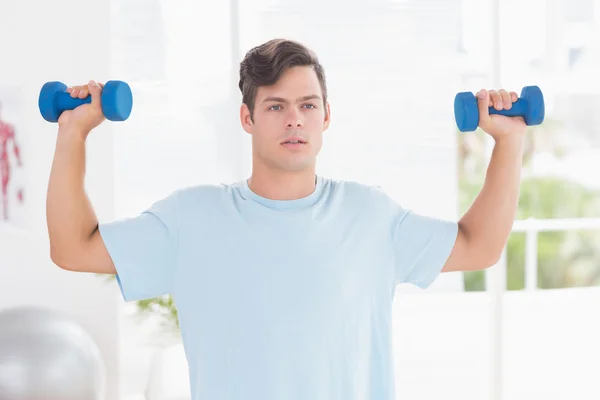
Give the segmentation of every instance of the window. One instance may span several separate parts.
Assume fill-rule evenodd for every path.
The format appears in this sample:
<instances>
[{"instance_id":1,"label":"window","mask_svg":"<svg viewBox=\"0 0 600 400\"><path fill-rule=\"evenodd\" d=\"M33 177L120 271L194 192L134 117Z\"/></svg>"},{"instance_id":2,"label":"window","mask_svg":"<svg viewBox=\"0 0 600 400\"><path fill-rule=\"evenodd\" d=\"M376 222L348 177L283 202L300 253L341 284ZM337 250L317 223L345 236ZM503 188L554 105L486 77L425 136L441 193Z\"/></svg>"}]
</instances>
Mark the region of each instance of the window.
<instances>
[{"instance_id":1,"label":"window","mask_svg":"<svg viewBox=\"0 0 600 400\"><path fill-rule=\"evenodd\" d=\"M594 0L562 0L561 4L561 8L564 14L565 20L569 22L593 22L594 20L595 3Z\"/></svg>"},{"instance_id":2,"label":"window","mask_svg":"<svg viewBox=\"0 0 600 400\"><path fill-rule=\"evenodd\" d=\"M521 197L516 230L509 240L507 251L507 289L522 289L530 286L526 284L526 274L535 280L534 285L540 288L555 288L596 285L600 284L600 226L595 226L595 218L600 217L600 188L595 172L600 166L597 161L600 150L597 112L600 105L600 86L589 83L596 81L595 72L600 66L593 52L564 53L565 61L549 59L533 64L528 63L530 49L541 43L518 39L509 24L502 24L500 74L503 78L503 85L519 92L521 87L528 84L538 84L544 92L547 107L545 124L528 129ZM476 194L487 163L482 133L479 132L459 137L460 149L459 158L461 210L465 210ZM531 31L545 32L549 35L553 25L552 14L544 15L523 8L523 3L505 0L500 2L505 15L510 15L513 23L518 25L516 18L527 20ZM485 277L482 272L466 274L466 290L483 290ZM561 43L563 38L554 36L550 48ZM559 67L573 61L577 57L572 70ZM534 269L535 274L524 272L528 268ZM536 255L528 254L535 250Z\"/></svg>"},{"instance_id":3,"label":"window","mask_svg":"<svg viewBox=\"0 0 600 400\"><path fill-rule=\"evenodd\" d=\"M134 107L130 119L116 126L115 147L117 215L124 216L137 214L156 200L181 187L201 183L218 183L239 178L239 144L242 139L239 124L235 119L239 105L237 82L233 79L237 66L232 61L228 2L185 2L185 4L155 0L147 1L115 1L113 9L113 75L130 83L134 92Z\"/></svg>"}]
</instances>

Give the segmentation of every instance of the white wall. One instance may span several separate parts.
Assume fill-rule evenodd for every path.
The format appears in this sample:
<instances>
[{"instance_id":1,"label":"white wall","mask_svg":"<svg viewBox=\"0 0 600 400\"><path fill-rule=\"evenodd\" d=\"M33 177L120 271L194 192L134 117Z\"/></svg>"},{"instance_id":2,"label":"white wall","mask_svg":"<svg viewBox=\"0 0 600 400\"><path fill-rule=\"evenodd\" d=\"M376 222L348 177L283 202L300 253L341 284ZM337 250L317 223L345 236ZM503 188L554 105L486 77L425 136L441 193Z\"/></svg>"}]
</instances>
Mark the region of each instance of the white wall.
<instances>
[{"instance_id":1,"label":"white wall","mask_svg":"<svg viewBox=\"0 0 600 400\"><path fill-rule=\"evenodd\" d=\"M503 328L504 332L502 398L513 400L538 399L551 400L574 399L600 399L600 388L597 377L600 372L600 319L597 312L600 301L600 288L594 287L527 292L523 291L509 291L504 294ZM401 296L394 308L394 342L397 394L397 399L446 399L477 400L490 398L492 345L490 327L491 310L490 295L484 292L436 293L426 296L409 294Z\"/></svg>"},{"instance_id":2,"label":"white wall","mask_svg":"<svg viewBox=\"0 0 600 400\"><path fill-rule=\"evenodd\" d=\"M25 197L27 210L26 231L15 233L0 221L0 309L21 305L37 305L60 311L83 325L98 342L108 368L107 399L119 399L118 363L119 313L119 296L113 284L107 285L97 276L70 273L60 270L50 262L47 244L45 218L45 203L47 183L53 155L57 126L46 122L41 118L37 106L39 90L46 81L59 80L69 84L82 84L91 79L105 81L110 78L109 27L109 3L105 1L90 1L62 0L47 2L36 0L0 0L0 35L1 41L0 87L16 87L22 101L17 128L22 149L26 186ZM89 139L86 188L100 219L107 219L113 216L113 186L112 124L104 124Z\"/></svg>"}]
</instances>

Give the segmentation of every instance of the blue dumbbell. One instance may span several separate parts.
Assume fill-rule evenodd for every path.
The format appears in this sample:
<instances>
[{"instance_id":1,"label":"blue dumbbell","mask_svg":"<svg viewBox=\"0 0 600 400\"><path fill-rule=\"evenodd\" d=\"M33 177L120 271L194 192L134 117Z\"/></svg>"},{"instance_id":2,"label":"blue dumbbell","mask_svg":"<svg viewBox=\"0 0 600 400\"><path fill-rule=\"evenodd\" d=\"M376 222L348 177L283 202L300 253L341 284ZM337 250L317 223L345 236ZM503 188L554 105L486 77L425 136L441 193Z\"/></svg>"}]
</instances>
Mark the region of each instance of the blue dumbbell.
<instances>
[{"instance_id":1,"label":"blue dumbbell","mask_svg":"<svg viewBox=\"0 0 600 400\"><path fill-rule=\"evenodd\" d=\"M507 116L519 116L523 117L527 125L538 125L542 123L545 117L545 105L542 92L538 86L527 86L522 89L521 95L518 100L512 104L511 110L497 110L489 106L489 113ZM461 92L456 95L454 103L454 109L455 119L458 129L462 132L475 131L479 124L479 115L477 99L473 93L469 92Z\"/></svg>"},{"instance_id":2,"label":"blue dumbbell","mask_svg":"<svg viewBox=\"0 0 600 400\"><path fill-rule=\"evenodd\" d=\"M40 92L38 103L39 109L43 118L49 122L57 122L62 112L67 110L71 110L81 105L91 103L91 94L84 99L74 98L66 91L67 87L64 83L54 81L45 83ZM103 113L107 120L116 121L124 121L129 117L132 109L133 98L131 90L128 84L122 81L107 81L102 91L101 101Z\"/></svg>"}]
</instances>

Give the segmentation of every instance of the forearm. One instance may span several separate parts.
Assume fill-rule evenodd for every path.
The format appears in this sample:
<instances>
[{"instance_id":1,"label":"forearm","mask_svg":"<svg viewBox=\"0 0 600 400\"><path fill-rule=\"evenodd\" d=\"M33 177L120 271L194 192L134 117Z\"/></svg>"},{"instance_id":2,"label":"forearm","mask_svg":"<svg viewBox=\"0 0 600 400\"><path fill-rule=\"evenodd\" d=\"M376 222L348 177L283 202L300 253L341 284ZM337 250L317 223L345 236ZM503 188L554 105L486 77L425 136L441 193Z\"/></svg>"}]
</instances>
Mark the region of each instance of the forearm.
<instances>
[{"instance_id":1,"label":"forearm","mask_svg":"<svg viewBox=\"0 0 600 400\"><path fill-rule=\"evenodd\" d=\"M85 166L85 135L79 132L59 131L56 148L51 170L48 188L46 206L47 221L52 257L57 258L64 258L67 252L72 252L83 247L98 226L98 221L84 188Z\"/></svg>"},{"instance_id":2,"label":"forearm","mask_svg":"<svg viewBox=\"0 0 600 400\"><path fill-rule=\"evenodd\" d=\"M524 142L521 136L511 138L506 138L497 142L494 147L482 189L471 206L459 222L459 226L471 243L470 247L479 252L478 256L485 258L489 257L491 262L496 262L502 253L512 229L518 208L522 162Z\"/></svg>"}]
</instances>

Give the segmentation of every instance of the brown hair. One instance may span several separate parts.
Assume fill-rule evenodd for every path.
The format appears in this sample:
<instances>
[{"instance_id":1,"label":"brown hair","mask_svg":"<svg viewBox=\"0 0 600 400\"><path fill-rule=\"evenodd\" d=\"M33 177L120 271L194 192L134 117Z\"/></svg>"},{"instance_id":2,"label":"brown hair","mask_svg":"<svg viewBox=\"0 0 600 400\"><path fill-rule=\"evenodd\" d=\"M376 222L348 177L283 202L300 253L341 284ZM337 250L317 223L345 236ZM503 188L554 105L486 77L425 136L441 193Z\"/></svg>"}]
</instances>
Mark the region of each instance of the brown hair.
<instances>
[{"instance_id":1,"label":"brown hair","mask_svg":"<svg viewBox=\"0 0 600 400\"><path fill-rule=\"evenodd\" d=\"M253 118L256 94L258 87L271 85L275 84L283 72L288 68L296 66L309 66L314 69L321 86L324 105L327 100L327 93L325 76L323 68L314 52L296 41L284 39L273 39L249 50L240 64L240 74L239 87L242 93L242 102L248 106L251 118Z\"/></svg>"}]
</instances>

